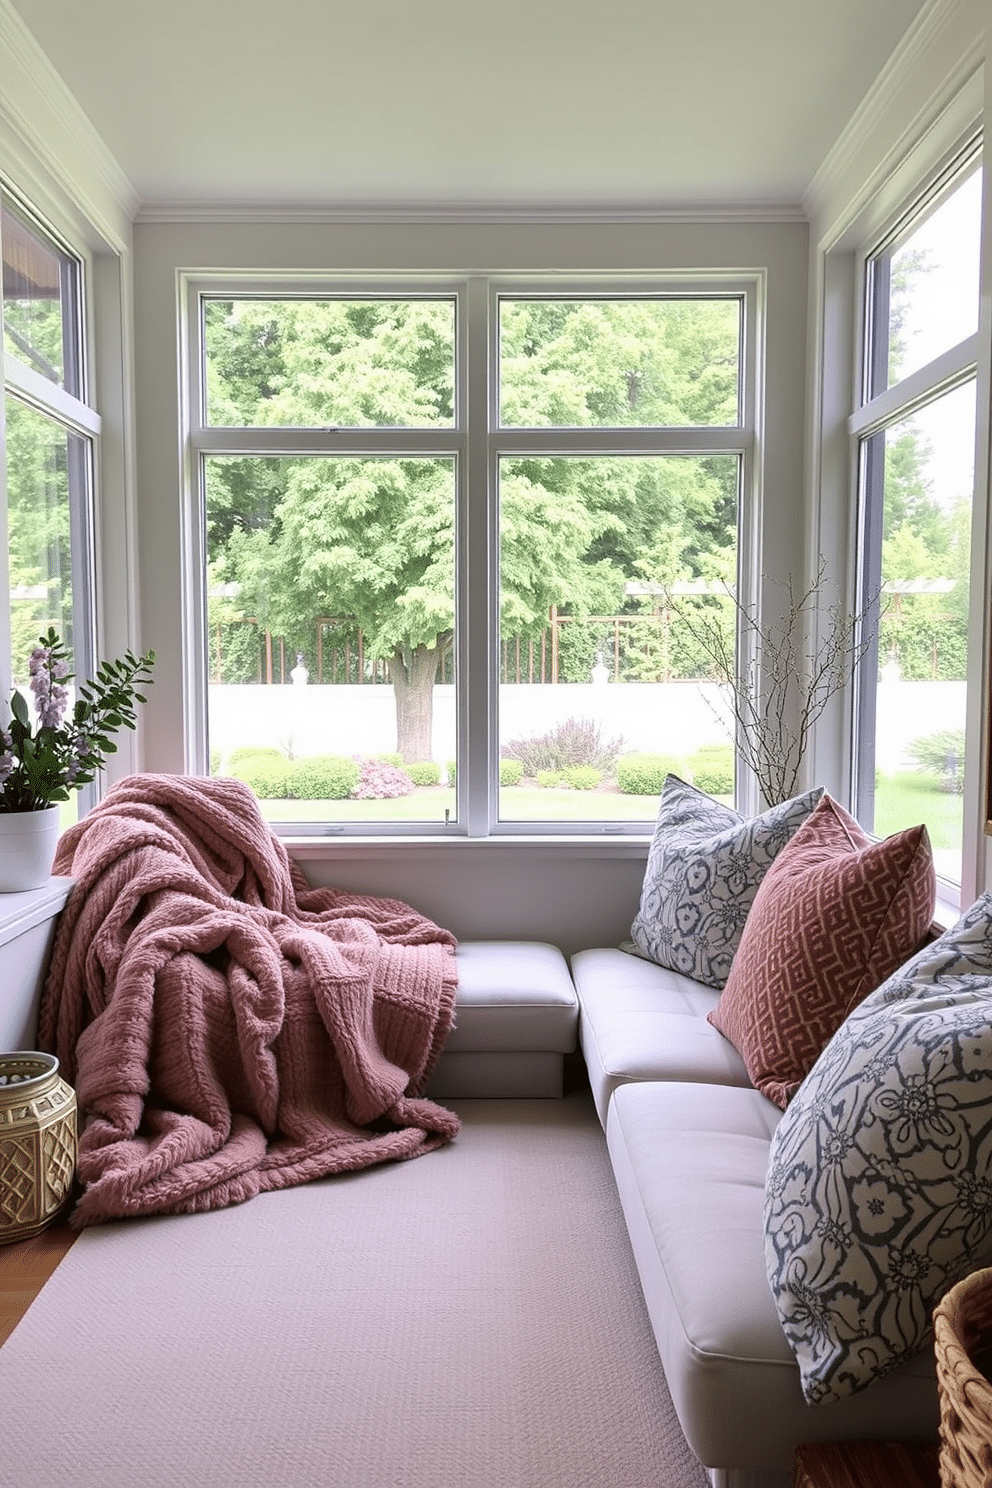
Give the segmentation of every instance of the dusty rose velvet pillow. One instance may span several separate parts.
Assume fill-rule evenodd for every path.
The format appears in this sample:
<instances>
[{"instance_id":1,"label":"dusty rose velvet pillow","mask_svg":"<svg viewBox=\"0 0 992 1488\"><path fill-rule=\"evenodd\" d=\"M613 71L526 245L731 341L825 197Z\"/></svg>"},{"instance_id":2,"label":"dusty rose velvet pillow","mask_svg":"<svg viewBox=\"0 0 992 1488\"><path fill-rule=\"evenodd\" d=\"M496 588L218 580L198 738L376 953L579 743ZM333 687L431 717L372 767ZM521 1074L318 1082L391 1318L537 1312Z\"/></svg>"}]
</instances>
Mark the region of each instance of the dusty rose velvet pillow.
<instances>
[{"instance_id":1,"label":"dusty rose velvet pillow","mask_svg":"<svg viewBox=\"0 0 992 1488\"><path fill-rule=\"evenodd\" d=\"M934 912L936 885L931 846L925 826L914 827L874 843L840 804L826 795L770 866L757 892L718 1005L707 1015L710 1022L737 1047L753 1084L782 1109L849 1012L908 959L926 939Z\"/></svg>"}]
</instances>

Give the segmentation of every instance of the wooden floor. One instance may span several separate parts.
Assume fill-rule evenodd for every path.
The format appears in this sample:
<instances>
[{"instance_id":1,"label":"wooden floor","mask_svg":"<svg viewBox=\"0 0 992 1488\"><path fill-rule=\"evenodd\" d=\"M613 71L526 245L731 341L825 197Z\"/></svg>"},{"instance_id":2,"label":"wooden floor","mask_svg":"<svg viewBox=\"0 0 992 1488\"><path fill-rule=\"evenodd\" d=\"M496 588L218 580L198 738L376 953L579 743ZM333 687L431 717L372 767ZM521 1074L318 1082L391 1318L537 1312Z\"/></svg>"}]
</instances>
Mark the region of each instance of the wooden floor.
<instances>
[{"instance_id":1,"label":"wooden floor","mask_svg":"<svg viewBox=\"0 0 992 1488\"><path fill-rule=\"evenodd\" d=\"M0 1246L0 1346L7 1339L77 1237L77 1232L71 1230L66 1222L53 1224L32 1238Z\"/></svg>"}]
</instances>

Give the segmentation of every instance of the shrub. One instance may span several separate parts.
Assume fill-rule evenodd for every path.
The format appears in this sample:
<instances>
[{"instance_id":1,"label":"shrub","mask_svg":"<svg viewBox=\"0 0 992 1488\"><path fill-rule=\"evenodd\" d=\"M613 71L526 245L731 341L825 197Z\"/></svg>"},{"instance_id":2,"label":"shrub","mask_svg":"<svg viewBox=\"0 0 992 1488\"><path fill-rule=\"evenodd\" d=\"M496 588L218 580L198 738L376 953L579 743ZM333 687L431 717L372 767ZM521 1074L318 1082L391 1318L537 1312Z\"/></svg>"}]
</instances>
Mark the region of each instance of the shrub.
<instances>
[{"instance_id":1,"label":"shrub","mask_svg":"<svg viewBox=\"0 0 992 1488\"><path fill-rule=\"evenodd\" d=\"M265 756L255 759L250 758L242 760L230 769L230 774L245 783L259 799L281 799L290 796L289 779L292 767L289 761L279 756L277 751L275 759Z\"/></svg>"},{"instance_id":2,"label":"shrub","mask_svg":"<svg viewBox=\"0 0 992 1488\"><path fill-rule=\"evenodd\" d=\"M339 800L348 798L360 777L360 766L355 760L341 756L326 755L306 757L294 763L290 768L289 783L293 795L302 800Z\"/></svg>"},{"instance_id":3,"label":"shrub","mask_svg":"<svg viewBox=\"0 0 992 1488\"><path fill-rule=\"evenodd\" d=\"M623 746L622 738L606 741L602 740L599 723L594 720L570 717L543 735L514 740L502 746L501 754L504 759L520 760L524 775L536 777L539 771L561 771L571 766L582 765L598 769L603 773L610 773Z\"/></svg>"},{"instance_id":4,"label":"shrub","mask_svg":"<svg viewBox=\"0 0 992 1488\"><path fill-rule=\"evenodd\" d=\"M350 793L353 799L386 799L402 797L412 793L414 789L414 784L406 770L380 760L368 760L361 764L359 780Z\"/></svg>"},{"instance_id":5,"label":"shrub","mask_svg":"<svg viewBox=\"0 0 992 1488\"><path fill-rule=\"evenodd\" d=\"M703 746L685 762L692 776L693 782L699 790L711 795L732 795L734 788L734 752L732 744L716 744Z\"/></svg>"},{"instance_id":6,"label":"shrub","mask_svg":"<svg viewBox=\"0 0 992 1488\"><path fill-rule=\"evenodd\" d=\"M377 761L399 768L404 767L404 761L402 755L398 752L389 752L375 757Z\"/></svg>"},{"instance_id":7,"label":"shrub","mask_svg":"<svg viewBox=\"0 0 992 1488\"><path fill-rule=\"evenodd\" d=\"M214 748L210 750L210 763L209 768L211 776L216 776L220 773L221 763L221 753L219 749Z\"/></svg>"},{"instance_id":8,"label":"shrub","mask_svg":"<svg viewBox=\"0 0 992 1488\"><path fill-rule=\"evenodd\" d=\"M936 777L942 790L960 794L964 787L963 775L965 746L964 729L944 729L913 740L907 748L907 756L919 770Z\"/></svg>"},{"instance_id":9,"label":"shrub","mask_svg":"<svg viewBox=\"0 0 992 1488\"><path fill-rule=\"evenodd\" d=\"M561 776L560 772L552 770L538 770L535 777L537 786L541 788L549 789L557 787L561 782Z\"/></svg>"},{"instance_id":10,"label":"shrub","mask_svg":"<svg viewBox=\"0 0 992 1488\"><path fill-rule=\"evenodd\" d=\"M228 770L233 773L236 766L246 762L267 759L280 759L284 758L283 752L273 746L250 746L238 746L231 752L228 762Z\"/></svg>"},{"instance_id":11,"label":"shrub","mask_svg":"<svg viewBox=\"0 0 992 1488\"><path fill-rule=\"evenodd\" d=\"M405 766L406 771L414 785L423 787L438 786L440 779L440 766L432 761L421 761Z\"/></svg>"},{"instance_id":12,"label":"shrub","mask_svg":"<svg viewBox=\"0 0 992 1488\"><path fill-rule=\"evenodd\" d=\"M622 793L636 795L657 795L661 793L666 775L670 773L684 775L688 772L684 763L670 756L642 753L632 753L622 757L616 764L616 778L618 787Z\"/></svg>"},{"instance_id":13,"label":"shrub","mask_svg":"<svg viewBox=\"0 0 992 1488\"><path fill-rule=\"evenodd\" d=\"M599 784L602 778L602 772L592 766L579 766L567 767L563 773L563 778L566 784L577 790L592 790Z\"/></svg>"},{"instance_id":14,"label":"shrub","mask_svg":"<svg viewBox=\"0 0 992 1488\"><path fill-rule=\"evenodd\" d=\"M500 786L514 786L520 783L523 773L523 767L520 761L515 759L505 758L499 761Z\"/></svg>"},{"instance_id":15,"label":"shrub","mask_svg":"<svg viewBox=\"0 0 992 1488\"><path fill-rule=\"evenodd\" d=\"M456 762L452 760L447 762L446 767L446 773L447 783L449 787L454 788L456 784Z\"/></svg>"}]
</instances>

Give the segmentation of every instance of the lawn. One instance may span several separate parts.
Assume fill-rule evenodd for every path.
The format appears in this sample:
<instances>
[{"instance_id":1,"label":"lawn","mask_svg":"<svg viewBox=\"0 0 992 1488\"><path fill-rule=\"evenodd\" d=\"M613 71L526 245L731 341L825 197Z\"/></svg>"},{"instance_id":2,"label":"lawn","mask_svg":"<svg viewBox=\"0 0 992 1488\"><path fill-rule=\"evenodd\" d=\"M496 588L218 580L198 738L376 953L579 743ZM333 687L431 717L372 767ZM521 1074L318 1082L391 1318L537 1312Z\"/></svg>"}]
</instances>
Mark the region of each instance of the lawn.
<instances>
[{"instance_id":1,"label":"lawn","mask_svg":"<svg viewBox=\"0 0 992 1488\"><path fill-rule=\"evenodd\" d=\"M330 801L268 800L260 802L263 817L272 823L319 822L444 822L446 809L454 816L456 795L450 787L418 787L408 796L382 800L348 800ZM653 824L658 810L658 797L627 795L615 792L514 787L503 790L503 820L507 822L547 821L640 822ZM880 778L876 790L874 831L882 837L925 820L935 849L960 849L962 837L962 796L941 791L924 776L908 773Z\"/></svg>"}]
</instances>

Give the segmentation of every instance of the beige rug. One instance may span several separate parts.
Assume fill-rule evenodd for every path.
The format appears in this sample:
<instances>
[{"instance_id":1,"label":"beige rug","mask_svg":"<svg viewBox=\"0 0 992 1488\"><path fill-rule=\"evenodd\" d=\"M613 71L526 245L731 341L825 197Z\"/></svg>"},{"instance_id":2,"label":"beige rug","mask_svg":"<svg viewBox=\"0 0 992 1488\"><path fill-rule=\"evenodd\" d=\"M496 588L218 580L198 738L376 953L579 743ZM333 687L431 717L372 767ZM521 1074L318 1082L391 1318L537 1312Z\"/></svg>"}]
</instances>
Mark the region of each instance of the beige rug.
<instances>
[{"instance_id":1,"label":"beige rug","mask_svg":"<svg viewBox=\"0 0 992 1488\"><path fill-rule=\"evenodd\" d=\"M15 1488L403 1488L705 1488L705 1473L688 1451L673 1412L638 1285L598 1123L587 1096L559 1101L453 1101L465 1124L454 1145L419 1159L260 1196L239 1207L202 1215L124 1221L84 1232L0 1353L0 1483Z\"/></svg>"}]
</instances>

